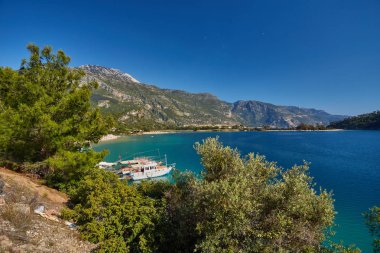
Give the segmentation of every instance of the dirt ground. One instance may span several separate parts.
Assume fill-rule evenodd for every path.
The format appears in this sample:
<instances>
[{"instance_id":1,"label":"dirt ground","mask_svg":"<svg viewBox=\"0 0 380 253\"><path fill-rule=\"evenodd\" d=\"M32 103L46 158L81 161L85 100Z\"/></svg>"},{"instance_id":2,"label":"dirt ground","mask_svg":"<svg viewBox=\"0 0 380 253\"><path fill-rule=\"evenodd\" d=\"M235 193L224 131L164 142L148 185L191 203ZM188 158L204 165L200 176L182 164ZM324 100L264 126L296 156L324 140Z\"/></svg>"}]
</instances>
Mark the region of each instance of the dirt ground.
<instances>
[{"instance_id":1,"label":"dirt ground","mask_svg":"<svg viewBox=\"0 0 380 253\"><path fill-rule=\"evenodd\" d=\"M21 174L2 168L0 168L0 253L10 252L44 252L48 253L53 252L60 252L64 253L69 252L77 253L82 252L91 252L96 246L81 239L78 231L72 229L67 226L64 221L58 218L60 210L64 207L68 199L65 194L53 189L40 184L37 180ZM49 219L34 212L37 207L43 205L46 211L54 214L53 219Z\"/></svg>"}]
</instances>

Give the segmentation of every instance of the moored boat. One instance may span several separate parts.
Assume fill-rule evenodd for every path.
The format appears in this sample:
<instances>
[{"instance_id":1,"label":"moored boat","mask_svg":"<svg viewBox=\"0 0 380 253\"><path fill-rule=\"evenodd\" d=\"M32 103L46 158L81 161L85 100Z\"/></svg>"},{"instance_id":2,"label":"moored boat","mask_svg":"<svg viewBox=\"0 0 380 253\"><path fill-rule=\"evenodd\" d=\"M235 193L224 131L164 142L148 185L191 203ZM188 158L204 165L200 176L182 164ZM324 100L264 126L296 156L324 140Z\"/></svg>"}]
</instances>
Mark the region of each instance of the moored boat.
<instances>
[{"instance_id":1,"label":"moored boat","mask_svg":"<svg viewBox=\"0 0 380 253\"><path fill-rule=\"evenodd\" d=\"M174 164L168 165L166 161L166 155L165 157L165 164L162 164L162 162L157 162L152 160L148 158L142 158L138 159L139 163L137 164L131 165L132 169L130 176L131 175L132 180L139 180L153 178L163 176L171 172L175 165Z\"/></svg>"},{"instance_id":2,"label":"moored boat","mask_svg":"<svg viewBox=\"0 0 380 253\"><path fill-rule=\"evenodd\" d=\"M105 169L111 168L116 165L116 163L104 162L100 162L98 165L100 168Z\"/></svg>"},{"instance_id":3,"label":"moored boat","mask_svg":"<svg viewBox=\"0 0 380 253\"><path fill-rule=\"evenodd\" d=\"M119 175L122 179L129 178L133 180L140 180L159 177L169 174L176 164L169 164L168 166L166 154L164 161L157 161L149 157L136 157L130 160L120 160L112 163L108 162L102 162L98 164L99 167L105 169L109 170Z\"/></svg>"}]
</instances>

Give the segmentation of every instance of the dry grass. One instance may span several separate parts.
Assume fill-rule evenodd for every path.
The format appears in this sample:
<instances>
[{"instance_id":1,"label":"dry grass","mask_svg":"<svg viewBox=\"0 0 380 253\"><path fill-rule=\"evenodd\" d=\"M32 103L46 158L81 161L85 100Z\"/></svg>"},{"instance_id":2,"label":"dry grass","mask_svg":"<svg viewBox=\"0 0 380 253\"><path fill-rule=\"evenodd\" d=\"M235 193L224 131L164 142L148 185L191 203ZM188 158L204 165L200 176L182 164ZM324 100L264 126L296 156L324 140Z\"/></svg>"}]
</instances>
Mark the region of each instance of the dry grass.
<instances>
[{"instance_id":1,"label":"dry grass","mask_svg":"<svg viewBox=\"0 0 380 253\"><path fill-rule=\"evenodd\" d=\"M3 205L0 211L0 219L9 222L8 226L3 227L2 232L14 240L27 241L27 232L31 227L33 218L31 210L34 210L38 203L38 195L32 192L27 188L17 184L13 185L8 185L4 187L4 191L6 191L5 198L5 205Z\"/></svg>"},{"instance_id":2,"label":"dry grass","mask_svg":"<svg viewBox=\"0 0 380 253\"><path fill-rule=\"evenodd\" d=\"M53 203L56 207L61 207L65 206L68 198L64 193L58 191L40 184L32 179L21 174L2 168L0 168L0 176L3 177L6 182L9 182L10 185L17 185L30 190L31 192L36 193L44 199L44 202L49 202Z\"/></svg>"},{"instance_id":3,"label":"dry grass","mask_svg":"<svg viewBox=\"0 0 380 253\"><path fill-rule=\"evenodd\" d=\"M3 209L0 214L2 219L3 219L9 222L14 228L20 232L25 232L31 227L32 221L32 214L30 213L26 213L20 210L18 206L11 204L7 204Z\"/></svg>"},{"instance_id":4,"label":"dry grass","mask_svg":"<svg viewBox=\"0 0 380 253\"><path fill-rule=\"evenodd\" d=\"M40 204L44 205L47 209L60 211L61 208L65 206L67 199L66 195L43 185L33 179L21 174L2 168L0 168L0 188L3 192L3 196L0 196L6 204L0 205L0 253L21 252L71 252L75 253L90 252L96 245L91 244L81 240L77 231L73 231L63 224L52 221L33 213L34 209ZM2 182L4 187L1 187Z\"/></svg>"}]
</instances>

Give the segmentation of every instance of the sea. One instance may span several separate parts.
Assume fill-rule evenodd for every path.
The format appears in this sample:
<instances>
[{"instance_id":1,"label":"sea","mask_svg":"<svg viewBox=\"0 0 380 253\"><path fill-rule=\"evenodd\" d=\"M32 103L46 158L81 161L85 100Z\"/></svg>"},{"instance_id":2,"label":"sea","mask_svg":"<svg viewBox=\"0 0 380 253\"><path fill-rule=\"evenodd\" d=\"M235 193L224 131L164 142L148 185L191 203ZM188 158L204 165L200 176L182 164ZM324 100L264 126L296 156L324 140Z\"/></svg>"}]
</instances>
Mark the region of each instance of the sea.
<instances>
[{"instance_id":1,"label":"sea","mask_svg":"<svg viewBox=\"0 0 380 253\"><path fill-rule=\"evenodd\" d=\"M218 137L223 144L236 148L244 155L252 152L265 155L268 161L276 161L278 165L285 169L297 164L302 164L304 160L310 163L310 173L318 187L321 187L333 192L336 212L335 229L336 233L332 240L338 242L343 241L345 245L354 244L364 252L372 252L372 238L365 223L363 213L373 206L380 206L380 131L282 131L274 132L196 132L161 134L136 136L128 136L112 141L102 142L94 146L94 150L108 149L109 152L104 161L113 162L122 157L131 157L135 155L155 154L163 156L166 154L169 163L176 163L176 168L182 171L189 170L199 174L202 170L199 157L194 150L194 142L200 142L209 137ZM169 175L167 180L171 180Z\"/></svg>"}]
</instances>

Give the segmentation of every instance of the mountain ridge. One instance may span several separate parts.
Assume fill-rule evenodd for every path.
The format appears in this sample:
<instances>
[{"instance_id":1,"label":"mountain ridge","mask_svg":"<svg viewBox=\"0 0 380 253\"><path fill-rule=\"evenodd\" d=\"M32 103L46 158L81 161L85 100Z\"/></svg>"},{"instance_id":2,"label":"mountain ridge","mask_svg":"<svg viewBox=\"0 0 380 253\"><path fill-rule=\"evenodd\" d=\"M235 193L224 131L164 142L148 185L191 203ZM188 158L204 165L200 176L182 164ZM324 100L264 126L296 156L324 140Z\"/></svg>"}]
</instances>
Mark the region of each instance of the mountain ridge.
<instances>
[{"instance_id":1,"label":"mountain ridge","mask_svg":"<svg viewBox=\"0 0 380 253\"><path fill-rule=\"evenodd\" d=\"M380 111L375 111L373 112L359 115L351 117L349 117L343 120L331 123L329 127L338 128L352 130L380 130Z\"/></svg>"},{"instance_id":2,"label":"mountain ridge","mask_svg":"<svg viewBox=\"0 0 380 253\"><path fill-rule=\"evenodd\" d=\"M221 100L213 94L205 92L201 93L190 93L182 90L172 89L162 89L157 86L140 82L131 75L116 69L93 65L83 65L77 68L84 70L86 74L84 81L96 80L99 84L99 88L95 90L92 99L94 105L100 107L103 111L115 114L120 122L133 125L143 122L147 124L156 124L176 126L234 125L244 125L254 127L266 126L287 128L296 126L302 123L314 125L326 125L334 121L342 120L346 116L338 115L332 115L322 110L292 106L277 105L255 100L239 100L232 103Z\"/></svg>"}]
</instances>

